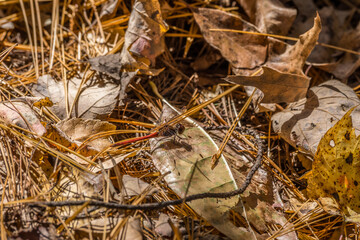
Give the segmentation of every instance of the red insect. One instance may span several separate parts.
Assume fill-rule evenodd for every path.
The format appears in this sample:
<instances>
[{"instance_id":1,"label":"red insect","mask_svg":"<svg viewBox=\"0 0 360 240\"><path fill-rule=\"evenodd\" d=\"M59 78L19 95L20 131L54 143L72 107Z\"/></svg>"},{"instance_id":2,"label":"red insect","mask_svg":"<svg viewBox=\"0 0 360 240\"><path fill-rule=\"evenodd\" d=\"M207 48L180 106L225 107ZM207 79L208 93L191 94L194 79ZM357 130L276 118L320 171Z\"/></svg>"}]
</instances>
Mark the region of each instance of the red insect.
<instances>
[{"instance_id":1,"label":"red insect","mask_svg":"<svg viewBox=\"0 0 360 240\"><path fill-rule=\"evenodd\" d=\"M172 126L167 124L159 128L158 131L152 133L141 137L138 137L125 140L118 142L110 146L114 147L118 146L136 142L141 140L148 139L156 137L165 137L178 136L176 135L181 134L185 131L185 127L182 124L178 123L174 126Z\"/></svg>"}]
</instances>

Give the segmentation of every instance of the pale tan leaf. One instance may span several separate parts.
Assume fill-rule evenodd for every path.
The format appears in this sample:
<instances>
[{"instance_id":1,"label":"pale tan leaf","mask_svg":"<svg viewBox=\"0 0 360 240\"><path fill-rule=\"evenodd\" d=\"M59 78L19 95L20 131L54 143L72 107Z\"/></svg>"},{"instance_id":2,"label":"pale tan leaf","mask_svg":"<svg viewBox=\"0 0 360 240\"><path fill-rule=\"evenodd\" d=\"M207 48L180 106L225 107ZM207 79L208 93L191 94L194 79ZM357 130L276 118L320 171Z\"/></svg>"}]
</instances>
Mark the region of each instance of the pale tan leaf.
<instances>
[{"instance_id":1,"label":"pale tan leaf","mask_svg":"<svg viewBox=\"0 0 360 240\"><path fill-rule=\"evenodd\" d=\"M71 119L64 120L58 123L57 122L57 127L61 130L71 139L80 143L84 142L85 140L94 135L103 132L115 130L116 126L112 124L107 122L94 119L71 118ZM100 152L110 146L112 143L108 137L101 137L103 138L98 138L94 140L87 142L86 146L87 145Z\"/></svg>"},{"instance_id":2,"label":"pale tan leaf","mask_svg":"<svg viewBox=\"0 0 360 240\"><path fill-rule=\"evenodd\" d=\"M161 173L165 175L165 179L170 188L181 197L199 193L214 192L225 192L237 189L237 185L243 183L246 176L246 169L250 169L252 162L243 155L233 152L229 153L230 155L225 154L226 158L229 157L234 165L230 167L227 160L222 157L218 166L213 170L211 170L211 157L217 150L217 146L212 138L195 122L189 118L181 122L186 128L185 132L181 135L182 139L175 142L171 139L158 140L158 139L151 140L152 153L154 164ZM238 196L227 199L203 199L190 202L188 204L193 210L225 235L232 239L247 239L264 238L268 235L266 225L271 223L283 225L287 221L270 206L275 202L271 178L265 170L261 169L254 177L253 182L240 198L246 202L243 207ZM235 226L229 217L230 210L236 212L249 220L252 226L256 226L256 231L242 227ZM162 118L171 118L175 112L164 103ZM289 234L287 239L296 239L296 235ZM235 181L233 173L237 174ZM244 206L246 213L249 215L244 215ZM218 138L217 134L212 136ZM239 169L234 171L229 170Z\"/></svg>"},{"instance_id":3,"label":"pale tan leaf","mask_svg":"<svg viewBox=\"0 0 360 240\"><path fill-rule=\"evenodd\" d=\"M119 97L120 86L109 81L108 81L94 77L83 85L78 100L76 101L74 109L71 114L72 117L91 118L100 118L112 112L118 100L122 100L124 96L121 91ZM33 86L32 90L36 96L42 96L49 97L52 102L53 102L54 106L50 108L60 119L65 119L67 116L66 112L64 86L62 82L58 82L49 75L45 75L38 78L38 83ZM68 84L68 93L69 105L71 106L73 103L79 87L80 87L81 79L77 78L72 78Z\"/></svg>"},{"instance_id":4,"label":"pale tan leaf","mask_svg":"<svg viewBox=\"0 0 360 240\"><path fill-rule=\"evenodd\" d=\"M130 197L135 196L142 194L145 189L149 187L149 184L138 178L133 177L128 175L124 175L122 178L123 188L124 186L123 192L124 190L125 195ZM149 195L153 194L156 190L153 186L154 190L153 188L147 195Z\"/></svg>"},{"instance_id":5,"label":"pale tan leaf","mask_svg":"<svg viewBox=\"0 0 360 240\"><path fill-rule=\"evenodd\" d=\"M36 133L39 137L46 133L46 129L41 123L38 115L30 106L27 102L19 101L4 101L0 103L0 118L6 123L13 124Z\"/></svg>"},{"instance_id":6,"label":"pale tan leaf","mask_svg":"<svg viewBox=\"0 0 360 240\"><path fill-rule=\"evenodd\" d=\"M181 197L199 193L212 192L223 192L235 190L237 187L232 175L228 170L227 164L222 157L216 169L211 170L211 156L216 153L217 148L209 137L198 127L185 120L181 122L187 128L183 134L191 143L182 142L182 144L174 143L172 139L165 139L161 140L155 139L151 141L152 154L154 163L158 170L165 175L165 179L169 186L175 193ZM188 203L195 211L221 232L233 239L246 237L253 239L253 234L245 228L238 228L229 221L229 210L237 204L239 198L237 197L226 199L201 199ZM174 111L165 104L162 116L164 118L170 118L174 115Z\"/></svg>"},{"instance_id":7,"label":"pale tan leaf","mask_svg":"<svg viewBox=\"0 0 360 240\"><path fill-rule=\"evenodd\" d=\"M306 99L302 99L295 103L289 105L287 109L272 116L272 125L275 132L277 133L289 143L295 147L297 147L306 152L314 155L318 146L320 140L325 133L352 107L360 104L360 101L356 94L351 88L337 80L331 80L310 89ZM354 126L360 129L360 110L356 109L353 113Z\"/></svg>"},{"instance_id":8,"label":"pale tan leaf","mask_svg":"<svg viewBox=\"0 0 360 240\"><path fill-rule=\"evenodd\" d=\"M161 212L158 220L155 220L155 230L160 236L168 238L172 237L173 231L170 224L169 223L170 217L167 215Z\"/></svg>"}]
</instances>

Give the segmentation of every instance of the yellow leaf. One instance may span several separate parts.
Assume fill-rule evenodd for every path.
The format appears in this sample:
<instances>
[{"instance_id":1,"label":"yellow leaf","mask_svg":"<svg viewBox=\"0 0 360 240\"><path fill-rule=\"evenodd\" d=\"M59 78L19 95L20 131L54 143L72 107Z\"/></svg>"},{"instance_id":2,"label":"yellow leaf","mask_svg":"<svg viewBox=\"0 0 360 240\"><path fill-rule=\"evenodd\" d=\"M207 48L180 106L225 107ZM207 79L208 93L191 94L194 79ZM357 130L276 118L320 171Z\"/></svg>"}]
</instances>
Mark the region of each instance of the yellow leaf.
<instances>
[{"instance_id":1,"label":"yellow leaf","mask_svg":"<svg viewBox=\"0 0 360 240\"><path fill-rule=\"evenodd\" d=\"M359 144L360 136L356 139L355 130L352 125L352 119L350 115L355 108L351 108L343 117L343 118L330 129L328 131L320 141L314 160L312 173L309 177L307 190L310 198L315 199L322 197L330 197L335 200L343 214L348 218L360 214L360 190L359 186L360 182L360 146Z\"/></svg>"}]
</instances>

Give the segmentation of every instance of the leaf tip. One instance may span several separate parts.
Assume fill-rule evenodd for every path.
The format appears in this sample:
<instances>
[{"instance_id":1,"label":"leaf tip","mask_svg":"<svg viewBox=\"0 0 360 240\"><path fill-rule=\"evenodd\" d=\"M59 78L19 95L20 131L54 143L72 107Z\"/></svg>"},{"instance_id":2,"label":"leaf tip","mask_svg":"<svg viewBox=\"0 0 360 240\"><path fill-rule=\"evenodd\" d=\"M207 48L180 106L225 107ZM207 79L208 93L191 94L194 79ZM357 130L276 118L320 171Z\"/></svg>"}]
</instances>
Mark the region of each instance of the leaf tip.
<instances>
[{"instance_id":1,"label":"leaf tip","mask_svg":"<svg viewBox=\"0 0 360 240\"><path fill-rule=\"evenodd\" d=\"M318 11L316 11L316 17L314 19L314 26L315 26L320 29L322 28L321 19Z\"/></svg>"}]
</instances>

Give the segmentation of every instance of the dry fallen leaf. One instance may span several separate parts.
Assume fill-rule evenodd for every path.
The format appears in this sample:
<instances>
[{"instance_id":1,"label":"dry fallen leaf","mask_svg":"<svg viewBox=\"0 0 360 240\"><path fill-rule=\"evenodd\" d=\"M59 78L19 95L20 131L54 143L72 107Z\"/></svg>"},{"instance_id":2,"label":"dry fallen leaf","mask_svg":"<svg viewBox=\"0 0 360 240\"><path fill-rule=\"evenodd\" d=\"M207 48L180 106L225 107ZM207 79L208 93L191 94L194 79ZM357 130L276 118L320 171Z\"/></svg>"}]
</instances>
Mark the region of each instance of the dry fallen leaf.
<instances>
[{"instance_id":1,"label":"dry fallen leaf","mask_svg":"<svg viewBox=\"0 0 360 240\"><path fill-rule=\"evenodd\" d=\"M73 154L69 154L67 150L68 149L78 152L82 157L92 157L109 147L113 143L109 137L102 137L87 141L88 139L102 133L115 130L116 126L108 122L95 119L89 119L74 118L61 121L55 125L48 125L45 137L62 145L64 147L59 147L50 143L48 144L69 155L80 164L88 164L87 162ZM102 159L102 169L107 170L111 169L114 167L126 158L136 155L136 151L123 154L108 152ZM90 170L94 173L98 173L102 170L96 167Z\"/></svg>"},{"instance_id":2,"label":"dry fallen leaf","mask_svg":"<svg viewBox=\"0 0 360 240\"><path fill-rule=\"evenodd\" d=\"M270 54L269 59L265 65L265 66L273 68L285 73L289 73L301 75L305 76L302 70L306 60L312 51L315 46L319 36L321 29L321 22L318 14L314 19L314 24L312 28L303 34L299 36L299 40L294 44L296 45L288 46L285 51L280 54Z\"/></svg>"},{"instance_id":3,"label":"dry fallen leaf","mask_svg":"<svg viewBox=\"0 0 360 240\"><path fill-rule=\"evenodd\" d=\"M168 28L167 24L162 20L160 5L157 0L153 0L149 1L145 0L136 0L135 2L129 19L128 28L126 32L124 45L120 53L97 57L89 60L92 67L96 70L107 74L119 80L120 79L123 86L122 88L126 88L127 84L123 82L124 76L124 72L139 72L152 75L159 72L149 70L149 66L155 63L155 58L163 52L165 48L164 35Z\"/></svg>"},{"instance_id":4,"label":"dry fallen leaf","mask_svg":"<svg viewBox=\"0 0 360 240\"><path fill-rule=\"evenodd\" d=\"M239 3L249 17L251 22L256 25L260 32L274 34L283 35L287 34L296 16L296 9L286 8L280 1L276 0L255 0L251 1L243 0L238 0Z\"/></svg>"},{"instance_id":5,"label":"dry fallen leaf","mask_svg":"<svg viewBox=\"0 0 360 240\"><path fill-rule=\"evenodd\" d=\"M360 169L360 136L356 137L352 122L351 114L354 109L353 108L345 114L342 119L335 124L332 128L328 130L320 142L314 159L313 168L308 180L308 186L307 191L310 198L317 199L320 197L328 197L333 198L338 205L342 213L346 216L348 221L352 221L360 223L360 204L359 200L360 190L358 186L360 181L358 176Z\"/></svg>"},{"instance_id":6,"label":"dry fallen leaf","mask_svg":"<svg viewBox=\"0 0 360 240\"><path fill-rule=\"evenodd\" d=\"M310 154L314 155L318 146L320 140L327 130L333 126L351 107L359 105L360 101L356 94L351 88L337 80L331 80L310 89L307 98L291 104L284 111L277 113L272 116L272 124L274 131L292 145ZM360 129L360 110L356 109L353 113L354 118L354 126Z\"/></svg>"},{"instance_id":7,"label":"dry fallen leaf","mask_svg":"<svg viewBox=\"0 0 360 240\"><path fill-rule=\"evenodd\" d=\"M245 21L240 17L223 11L206 8L199 8L193 10L194 17L206 41L213 47L221 52L222 56L232 64L234 68L240 68L253 69L265 63L267 55L267 42L266 37L246 34L241 35L238 33L215 31L210 31L210 29L225 29L223 28L247 31L258 32L255 26Z\"/></svg>"},{"instance_id":8,"label":"dry fallen leaf","mask_svg":"<svg viewBox=\"0 0 360 240\"><path fill-rule=\"evenodd\" d=\"M253 98L253 103L256 107L256 111L261 111L266 110L275 111L275 106L270 103L293 102L305 97L310 80L302 71L305 62L315 45L319 34L321 30L321 25L319 15L314 20L314 25L312 29L300 36L296 44L292 46L288 46L279 53L272 51L267 62L263 66L261 75L252 77L241 76L247 71L241 70L236 72L241 75L229 76L225 80L239 84L245 85L246 94L251 94L254 86L261 90L261 92L257 89Z\"/></svg>"},{"instance_id":9,"label":"dry fallen leaf","mask_svg":"<svg viewBox=\"0 0 360 240\"><path fill-rule=\"evenodd\" d=\"M323 29L319 36L319 42L325 44L337 46L356 51L359 51L360 47L359 41L360 35L360 25L356 16L354 8L342 9L335 8L334 6L326 6L318 10L315 4L311 1L293 0L299 12L291 35L296 36L311 26L312 22L312 18L316 13L318 11L323 23ZM334 49L317 46L307 60L317 67L323 70L332 73L337 79L347 79L360 65L360 57L357 55L340 51ZM357 26L352 23L358 24Z\"/></svg>"},{"instance_id":10,"label":"dry fallen leaf","mask_svg":"<svg viewBox=\"0 0 360 240\"><path fill-rule=\"evenodd\" d=\"M235 83L244 85L253 86L259 88L262 92L263 97L261 101L263 103L267 103L294 102L305 97L308 90L309 78L304 75L291 74L287 73L280 72L274 69L266 67L263 67L263 74L256 76L228 76L225 80Z\"/></svg>"},{"instance_id":11,"label":"dry fallen leaf","mask_svg":"<svg viewBox=\"0 0 360 240\"><path fill-rule=\"evenodd\" d=\"M94 77L86 82L82 87L79 97L71 114L72 117L90 118L90 119L103 117L112 112L118 100L122 100L124 96L120 92L120 97L119 94L120 86L109 81L108 81ZM52 102L53 102L54 106L50 108L61 120L67 118L65 100L64 86L62 82L58 82L49 75L45 75L38 78L38 83L33 85L32 92L37 96L49 97ZM73 78L68 83L68 97L70 107L73 103L79 87L80 87L81 79L77 78Z\"/></svg>"},{"instance_id":12,"label":"dry fallen leaf","mask_svg":"<svg viewBox=\"0 0 360 240\"><path fill-rule=\"evenodd\" d=\"M257 90L256 97L252 100L256 107L258 103L260 110L274 110L274 106L265 104L268 103L293 102L305 97L310 80L303 72L303 67L307 58L310 54L316 43L321 29L321 23L318 14L314 21L314 27L299 37L299 39L294 46L287 45L286 49L283 52L279 53L272 51L267 62L262 66L263 72L259 77L262 82L257 82L257 85L249 84L251 86L255 86L263 92L265 96L264 104L260 103L263 101L261 95ZM240 76L236 78L235 83L242 84L243 78ZM248 94L253 91L253 88L245 87ZM271 81L270 86L269 86L267 81ZM276 76L276 70L280 71ZM288 86L295 86L292 89ZM267 71L265 67L270 67ZM269 70L273 68L273 72ZM276 90L284 90L282 92ZM284 86L278 86L282 84ZM265 91L268 95L266 96Z\"/></svg>"},{"instance_id":13,"label":"dry fallen leaf","mask_svg":"<svg viewBox=\"0 0 360 240\"><path fill-rule=\"evenodd\" d=\"M220 53L215 49L211 48L202 55L197 57L190 65L195 71L202 71L207 69L212 65L216 63L222 58Z\"/></svg>"},{"instance_id":14,"label":"dry fallen leaf","mask_svg":"<svg viewBox=\"0 0 360 240\"><path fill-rule=\"evenodd\" d=\"M185 139L175 144L173 139L157 140L159 139L150 140L153 160L155 165L160 172L165 175L165 179L172 190L181 197L199 193L210 192L225 192L237 189L237 183L242 184L246 176L245 165L249 170L253 163L244 156L232 151L229 157L233 160L239 170L237 174L239 181L236 183L227 161L223 158L215 169L211 171L211 156L216 153L217 147L210 136L198 126L194 125L194 121L189 118L181 122L186 128L185 132L180 136ZM201 199L187 203L193 210L225 235L232 239L255 239L255 236L260 238L268 235L266 225L271 223L283 225L287 221L284 217L277 213L271 205L275 202L271 179L267 172L263 170L259 170L253 180L252 187L242 194L241 199L244 201L246 214L244 217L250 220L251 226L255 226L255 230L247 227L246 225L236 226L232 222L229 214L232 210L243 217L244 209L238 197L234 197L227 199ZM162 118L171 118L174 114L173 110L164 103ZM287 235L288 239L297 239L295 234L291 233Z\"/></svg>"},{"instance_id":15,"label":"dry fallen leaf","mask_svg":"<svg viewBox=\"0 0 360 240\"><path fill-rule=\"evenodd\" d=\"M59 234L57 233L55 225L49 223L47 224L41 223L43 224L31 224L30 227L26 227L22 226L17 229L11 237L7 237L7 240L25 240L29 239L50 240L56 240L61 238ZM25 210L22 214L22 216L26 216L27 212L26 214Z\"/></svg>"},{"instance_id":16,"label":"dry fallen leaf","mask_svg":"<svg viewBox=\"0 0 360 240\"><path fill-rule=\"evenodd\" d=\"M221 157L218 167L211 171L211 156L216 153L217 148L201 128L192 124L189 118L181 122L187 128L183 134L189 142L176 143L171 139L167 138L162 140L155 139L150 141L154 165L165 176L164 178L169 186L178 196L183 197L194 194L209 192L225 192L238 189L226 163ZM236 226L230 222L229 211L238 202L239 198L235 197L227 199L201 199L187 203L189 206L207 221L224 234L233 239L241 239L242 237L253 238L252 233L245 228ZM174 110L164 103L162 119L174 117Z\"/></svg>"},{"instance_id":17,"label":"dry fallen leaf","mask_svg":"<svg viewBox=\"0 0 360 240\"><path fill-rule=\"evenodd\" d=\"M122 161L127 158L129 158L135 156L137 152L128 152L130 153L122 154L118 154L114 155L110 154L107 155L102 163L102 167L104 170L108 170L113 168ZM92 170L92 172L97 173L101 171L103 169L96 168Z\"/></svg>"},{"instance_id":18,"label":"dry fallen leaf","mask_svg":"<svg viewBox=\"0 0 360 240\"><path fill-rule=\"evenodd\" d=\"M343 53L340 59L336 61L331 58L329 63L314 63L313 65L323 70L331 73L335 76L340 79L346 79L353 73L354 73L357 68L360 67L360 56L350 53ZM349 30L343 34L342 38L338 41L336 45L347 48L347 49L359 52L360 48L360 22L356 29ZM335 55L330 51L331 56Z\"/></svg>"},{"instance_id":19,"label":"dry fallen leaf","mask_svg":"<svg viewBox=\"0 0 360 240\"><path fill-rule=\"evenodd\" d=\"M100 12L100 18L105 19L103 18L107 19L114 18L117 10L120 3L120 1L116 0L109 0L105 2L102 5Z\"/></svg>"},{"instance_id":20,"label":"dry fallen leaf","mask_svg":"<svg viewBox=\"0 0 360 240\"><path fill-rule=\"evenodd\" d=\"M171 238L173 231L170 224L169 223L170 217L167 215L163 213L160 213L158 220L155 220L155 232L158 234L162 237L167 238Z\"/></svg>"},{"instance_id":21,"label":"dry fallen leaf","mask_svg":"<svg viewBox=\"0 0 360 240\"><path fill-rule=\"evenodd\" d=\"M314 27L299 37L301 39L294 45L289 45L275 39L256 35L217 31L211 31L209 30L218 28L257 32L260 32L256 27L237 16L218 10L200 8L194 11L194 17L198 24L206 41L212 46L220 51L224 58L228 60L232 65L235 73L241 75L248 76L261 66L265 66L270 67L282 72L303 75L302 68L307 58L315 45L321 30L321 25L319 15L314 20Z\"/></svg>"},{"instance_id":22,"label":"dry fallen leaf","mask_svg":"<svg viewBox=\"0 0 360 240\"><path fill-rule=\"evenodd\" d=\"M339 45L339 41L343 35L346 30L346 18L350 15L352 11L345 11L337 10L330 6L326 6L318 11L321 18L323 22L323 30L319 36L319 42L326 44L332 44ZM321 47L320 46L315 48L313 52L309 57L308 61L312 63L323 63L332 62L334 59L334 53L335 53L333 49ZM304 23L299 25L299 30L304 26L311 24L311 18L303 18L307 21ZM315 14L316 10L314 9L311 15Z\"/></svg>"},{"instance_id":23,"label":"dry fallen leaf","mask_svg":"<svg viewBox=\"0 0 360 240\"><path fill-rule=\"evenodd\" d=\"M27 129L35 133L39 136L42 136L46 131L45 127L41 123L39 119L39 115L32 109L30 104L25 100L19 101L13 100L15 101L6 101L0 102L0 117L5 123L12 124L16 125L25 129Z\"/></svg>"},{"instance_id":24,"label":"dry fallen leaf","mask_svg":"<svg viewBox=\"0 0 360 240\"><path fill-rule=\"evenodd\" d=\"M149 187L149 184L138 178L133 177L128 175L124 175L122 178L123 190L125 196L130 197L140 195L143 193L145 189ZM157 191L153 186L153 189L148 192L147 195L150 195Z\"/></svg>"},{"instance_id":25,"label":"dry fallen leaf","mask_svg":"<svg viewBox=\"0 0 360 240\"><path fill-rule=\"evenodd\" d=\"M79 146L83 142L90 137L96 134L103 132L115 130L116 126L108 122L104 121L90 119L74 118L63 120L55 125L71 139L76 142L77 142ZM108 137L103 137L87 142L86 145L91 147L99 152L109 147L112 143Z\"/></svg>"}]
</instances>

